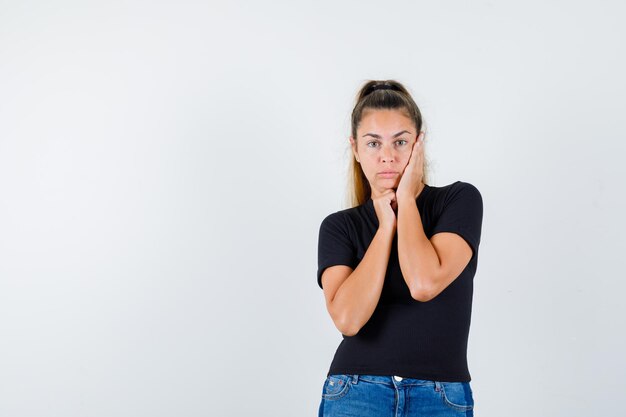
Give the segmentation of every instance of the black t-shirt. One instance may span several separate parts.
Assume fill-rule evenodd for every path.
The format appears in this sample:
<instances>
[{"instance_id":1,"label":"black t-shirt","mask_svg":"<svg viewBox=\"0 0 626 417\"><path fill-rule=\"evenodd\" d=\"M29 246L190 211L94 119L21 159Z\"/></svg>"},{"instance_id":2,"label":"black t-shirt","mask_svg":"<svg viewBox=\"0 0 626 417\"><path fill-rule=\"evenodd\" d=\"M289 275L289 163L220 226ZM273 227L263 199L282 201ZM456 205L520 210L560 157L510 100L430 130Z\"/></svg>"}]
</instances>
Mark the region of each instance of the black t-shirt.
<instances>
[{"instance_id":1,"label":"black t-shirt","mask_svg":"<svg viewBox=\"0 0 626 417\"><path fill-rule=\"evenodd\" d=\"M412 378L456 382L469 382L471 378L467 364L467 346L471 316L474 277L477 267L477 259L482 227L483 204L480 192L470 183L458 181L442 187L425 185L416 201L425 234L429 239L438 232L454 232L466 240L473 251L472 258L459 276L437 296L428 302L421 302L413 299L400 270L397 249L397 232L393 239L386 275L379 302L372 316L355 336L344 336L337 349L327 375L342 374L396 375ZM331 265L346 265L355 269L364 255L378 228L378 221L371 197L365 204L332 213L323 220L319 230L317 283L322 288L321 277L324 270Z\"/></svg>"}]
</instances>

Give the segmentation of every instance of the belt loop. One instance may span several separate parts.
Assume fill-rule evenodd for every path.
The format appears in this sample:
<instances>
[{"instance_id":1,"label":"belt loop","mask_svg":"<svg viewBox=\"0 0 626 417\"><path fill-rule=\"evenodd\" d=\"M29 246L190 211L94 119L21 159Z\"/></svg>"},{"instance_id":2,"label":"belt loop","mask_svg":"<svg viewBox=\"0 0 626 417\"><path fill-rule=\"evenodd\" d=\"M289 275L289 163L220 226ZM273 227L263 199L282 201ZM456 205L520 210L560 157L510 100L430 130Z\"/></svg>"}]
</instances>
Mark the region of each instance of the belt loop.
<instances>
[{"instance_id":1,"label":"belt loop","mask_svg":"<svg viewBox=\"0 0 626 417\"><path fill-rule=\"evenodd\" d=\"M441 392L441 383L438 381L434 381L435 383L435 391L439 392L440 390Z\"/></svg>"},{"instance_id":2,"label":"belt loop","mask_svg":"<svg viewBox=\"0 0 626 417\"><path fill-rule=\"evenodd\" d=\"M359 379L359 374L353 374L352 377L352 384L357 384Z\"/></svg>"}]
</instances>

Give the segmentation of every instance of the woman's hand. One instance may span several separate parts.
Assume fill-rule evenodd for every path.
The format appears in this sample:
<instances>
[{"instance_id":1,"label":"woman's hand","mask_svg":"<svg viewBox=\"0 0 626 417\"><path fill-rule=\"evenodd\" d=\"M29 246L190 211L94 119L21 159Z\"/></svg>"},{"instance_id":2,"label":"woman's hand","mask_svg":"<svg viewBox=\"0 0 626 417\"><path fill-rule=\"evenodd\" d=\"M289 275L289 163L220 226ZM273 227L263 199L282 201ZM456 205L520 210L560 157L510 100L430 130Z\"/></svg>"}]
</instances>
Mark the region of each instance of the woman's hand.
<instances>
[{"instance_id":1,"label":"woman's hand","mask_svg":"<svg viewBox=\"0 0 626 417\"><path fill-rule=\"evenodd\" d=\"M379 228L384 228L391 231L395 231L397 222L396 214L395 211L397 207L396 193L392 188L385 191L378 197L372 199L375 211L379 224Z\"/></svg>"},{"instance_id":2,"label":"woman's hand","mask_svg":"<svg viewBox=\"0 0 626 417\"><path fill-rule=\"evenodd\" d=\"M401 176L401 178L396 191L396 196L398 199L409 198L416 200L424 187L422 180L423 176L423 143L424 133L422 130L413 145L409 160Z\"/></svg>"}]
</instances>

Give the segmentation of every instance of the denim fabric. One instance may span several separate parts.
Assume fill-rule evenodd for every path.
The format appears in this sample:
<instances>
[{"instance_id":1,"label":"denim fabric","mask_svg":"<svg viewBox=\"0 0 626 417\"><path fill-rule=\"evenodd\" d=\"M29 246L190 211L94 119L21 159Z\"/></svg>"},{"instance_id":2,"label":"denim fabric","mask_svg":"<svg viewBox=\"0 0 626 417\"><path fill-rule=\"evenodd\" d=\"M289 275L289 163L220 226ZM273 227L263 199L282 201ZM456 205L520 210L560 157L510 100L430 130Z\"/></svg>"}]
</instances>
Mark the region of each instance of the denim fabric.
<instances>
[{"instance_id":1,"label":"denim fabric","mask_svg":"<svg viewBox=\"0 0 626 417\"><path fill-rule=\"evenodd\" d=\"M437 381L391 376L347 374L334 374L327 377L323 385L321 402L319 406L318 417L358 416L363 417L409 417L418 416L441 417L457 417L461 416L472 417L474 404L472 390L469 382L455 382Z\"/></svg>"}]
</instances>

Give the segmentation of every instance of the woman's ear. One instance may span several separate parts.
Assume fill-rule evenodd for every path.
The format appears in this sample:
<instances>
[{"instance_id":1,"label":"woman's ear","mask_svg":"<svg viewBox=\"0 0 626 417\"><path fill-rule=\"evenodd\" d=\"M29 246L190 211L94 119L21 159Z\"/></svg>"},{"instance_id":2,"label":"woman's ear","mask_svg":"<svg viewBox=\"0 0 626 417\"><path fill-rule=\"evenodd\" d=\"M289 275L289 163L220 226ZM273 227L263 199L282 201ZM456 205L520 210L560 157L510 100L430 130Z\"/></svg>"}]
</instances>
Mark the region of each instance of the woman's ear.
<instances>
[{"instance_id":1,"label":"woman's ear","mask_svg":"<svg viewBox=\"0 0 626 417\"><path fill-rule=\"evenodd\" d=\"M352 136L350 136L349 139L354 157L355 157L356 161L360 163L357 150L357 146L356 142Z\"/></svg>"}]
</instances>

